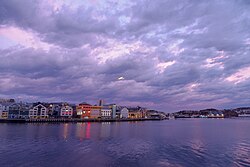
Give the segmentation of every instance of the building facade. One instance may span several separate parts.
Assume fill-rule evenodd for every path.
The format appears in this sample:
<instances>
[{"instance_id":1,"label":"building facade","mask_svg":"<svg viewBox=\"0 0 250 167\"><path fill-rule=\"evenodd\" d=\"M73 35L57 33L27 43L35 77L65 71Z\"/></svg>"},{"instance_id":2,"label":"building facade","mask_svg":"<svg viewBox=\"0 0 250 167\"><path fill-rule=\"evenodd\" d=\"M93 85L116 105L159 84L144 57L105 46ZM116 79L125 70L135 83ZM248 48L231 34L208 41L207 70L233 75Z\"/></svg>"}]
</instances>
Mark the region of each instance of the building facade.
<instances>
[{"instance_id":1,"label":"building facade","mask_svg":"<svg viewBox=\"0 0 250 167\"><path fill-rule=\"evenodd\" d=\"M99 106L91 106L91 111L90 118L94 119L101 118L101 108L103 107Z\"/></svg>"},{"instance_id":2,"label":"building facade","mask_svg":"<svg viewBox=\"0 0 250 167\"><path fill-rule=\"evenodd\" d=\"M36 104L38 105L34 105L34 107L29 110L29 118L34 119L41 119L48 118L48 110L46 106L45 108L45 106L41 104Z\"/></svg>"},{"instance_id":3,"label":"building facade","mask_svg":"<svg viewBox=\"0 0 250 167\"><path fill-rule=\"evenodd\" d=\"M101 109L101 118L112 118L112 106L103 106Z\"/></svg>"},{"instance_id":4,"label":"building facade","mask_svg":"<svg viewBox=\"0 0 250 167\"><path fill-rule=\"evenodd\" d=\"M66 117L71 118L73 115L73 108L71 106L67 105L63 105L61 108L60 115L62 117Z\"/></svg>"},{"instance_id":5,"label":"building facade","mask_svg":"<svg viewBox=\"0 0 250 167\"><path fill-rule=\"evenodd\" d=\"M80 118L84 118L86 119L91 117L91 110L92 106L89 104L84 102L84 103L79 104L76 108L77 117Z\"/></svg>"},{"instance_id":6,"label":"building facade","mask_svg":"<svg viewBox=\"0 0 250 167\"><path fill-rule=\"evenodd\" d=\"M123 118L128 118L129 116L129 112L128 108L124 107L120 109L120 116L118 117Z\"/></svg>"},{"instance_id":7,"label":"building facade","mask_svg":"<svg viewBox=\"0 0 250 167\"><path fill-rule=\"evenodd\" d=\"M130 107L132 108L128 108L129 112L128 118L132 119L145 118L146 116L146 109L145 108L137 107Z\"/></svg>"},{"instance_id":8,"label":"building facade","mask_svg":"<svg viewBox=\"0 0 250 167\"><path fill-rule=\"evenodd\" d=\"M5 104L0 104L0 119L7 119L8 117L9 106Z\"/></svg>"},{"instance_id":9,"label":"building facade","mask_svg":"<svg viewBox=\"0 0 250 167\"><path fill-rule=\"evenodd\" d=\"M33 105L34 104L26 103L21 103L20 106L19 118L26 119L30 118L29 117L29 112Z\"/></svg>"},{"instance_id":10,"label":"building facade","mask_svg":"<svg viewBox=\"0 0 250 167\"><path fill-rule=\"evenodd\" d=\"M111 105L112 109L112 117L113 119L117 118L117 105L115 104L113 104Z\"/></svg>"},{"instance_id":11,"label":"building facade","mask_svg":"<svg viewBox=\"0 0 250 167\"><path fill-rule=\"evenodd\" d=\"M160 115L158 111L154 110L147 110L146 113L146 118L160 118Z\"/></svg>"},{"instance_id":12,"label":"building facade","mask_svg":"<svg viewBox=\"0 0 250 167\"><path fill-rule=\"evenodd\" d=\"M21 105L17 103L14 103L10 105L9 108L8 114L8 118L16 119L19 118L21 109Z\"/></svg>"},{"instance_id":13,"label":"building facade","mask_svg":"<svg viewBox=\"0 0 250 167\"><path fill-rule=\"evenodd\" d=\"M61 113L61 109L63 105L61 104L63 103L51 103L49 104L48 105L48 113L49 117L55 118L59 117Z\"/></svg>"},{"instance_id":14,"label":"building facade","mask_svg":"<svg viewBox=\"0 0 250 167\"><path fill-rule=\"evenodd\" d=\"M128 118L133 119L143 118L142 113L139 111L129 111L129 115Z\"/></svg>"}]
</instances>

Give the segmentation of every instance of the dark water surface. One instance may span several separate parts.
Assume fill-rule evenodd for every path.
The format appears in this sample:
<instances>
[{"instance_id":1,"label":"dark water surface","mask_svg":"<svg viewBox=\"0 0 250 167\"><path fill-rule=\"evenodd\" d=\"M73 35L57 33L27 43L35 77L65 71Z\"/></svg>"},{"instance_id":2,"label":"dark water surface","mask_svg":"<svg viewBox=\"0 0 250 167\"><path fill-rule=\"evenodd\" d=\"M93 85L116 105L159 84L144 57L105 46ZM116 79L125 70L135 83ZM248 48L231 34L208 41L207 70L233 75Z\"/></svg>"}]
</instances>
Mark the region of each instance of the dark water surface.
<instances>
[{"instance_id":1,"label":"dark water surface","mask_svg":"<svg viewBox=\"0 0 250 167\"><path fill-rule=\"evenodd\" d=\"M107 123L90 123L68 124L0 124L0 167L45 167L49 166L56 167L72 167L76 166L93 167L98 166L125 167L140 166L145 167L164 166L224 166L228 167L233 166L250 166L250 119L185 119L183 120L173 120L145 122L129 122Z\"/></svg>"}]
</instances>

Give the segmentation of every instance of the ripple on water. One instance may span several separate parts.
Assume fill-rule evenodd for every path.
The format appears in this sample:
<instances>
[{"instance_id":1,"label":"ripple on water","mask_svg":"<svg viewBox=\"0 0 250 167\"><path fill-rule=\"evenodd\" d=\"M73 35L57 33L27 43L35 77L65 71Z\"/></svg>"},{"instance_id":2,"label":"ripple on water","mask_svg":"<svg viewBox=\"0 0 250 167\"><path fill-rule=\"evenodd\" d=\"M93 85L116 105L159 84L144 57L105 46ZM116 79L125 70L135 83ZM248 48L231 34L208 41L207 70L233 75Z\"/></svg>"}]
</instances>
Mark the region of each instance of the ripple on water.
<instances>
[{"instance_id":1,"label":"ripple on water","mask_svg":"<svg viewBox=\"0 0 250 167\"><path fill-rule=\"evenodd\" d=\"M154 154L155 157L160 157L160 161L156 162L162 165L160 166L167 166L168 164L174 166L186 166L187 162L189 165L190 166L197 166L197 164L205 166L208 165L207 158L208 158L207 155L205 148L204 148L200 150L194 149L194 145L190 146L186 143L186 145L180 144L178 143L174 144L162 143L158 148Z\"/></svg>"},{"instance_id":2,"label":"ripple on water","mask_svg":"<svg viewBox=\"0 0 250 167\"><path fill-rule=\"evenodd\" d=\"M129 139L125 140L112 140L112 143L105 143L103 151L108 153L110 156L115 157L119 159L123 159L122 158L129 160L127 161L134 161L142 158L148 154L152 149L152 144L143 140L139 139Z\"/></svg>"},{"instance_id":3,"label":"ripple on water","mask_svg":"<svg viewBox=\"0 0 250 167\"><path fill-rule=\"evenodd\" d=\"M126 167L141 166L145 167L158 166L163 167L170 166L188 166L192 167L201 166L250 166L250 135L246 131L250 126L250 121L232 120L205 120L199 119L199 132L205 132L198 135L189 132L184 128L181 121L144 122L143 124L151 128L146 128L140 123L136 124L128 123L104 125L96 123L81 126L74 124L70 124L66 126L62 124L56 125L46 125L42 124L36 125L29 124L25 125L12 124L7 126L0 126L0 167L14 167L18 166L25 167L48 167L52 167L83 166L87 167L91 166ZM189 126L193 128L197 128L197 124L196 120L185 121L185 125ZM242 129L241 133L236 132L232 133L232 128L234 128L237 123L237 128ZM211 126L214 128L219 125L219 132L215 129L210 134ZM171 123L171 129L166 128ZM222 131L227 134L221 133Z\"/></svg>"},{"instance_id":4,"label":"ripple on water","mask_svg":"<svg viewBox=\"0 0 250 167\"><path fill-rule=\"evenodd\" d=\"M233 148L233 155L235 163L236 164L238 165L236 166L250 166L250 141L245 140L241 140L243 141L241 142L234 147Z\"/></svg>"},{"instance_id":5,"label":"ripple on water","mask_svg":"<svg viewBox=\"0 0 250 167\"><path fill-rule=\"evenodd\" d=\"M165 159L162 159L160 160L155 164L159 167L182 167L182 165L176 163L172 163Z\"/></svg>"}]
</instances>

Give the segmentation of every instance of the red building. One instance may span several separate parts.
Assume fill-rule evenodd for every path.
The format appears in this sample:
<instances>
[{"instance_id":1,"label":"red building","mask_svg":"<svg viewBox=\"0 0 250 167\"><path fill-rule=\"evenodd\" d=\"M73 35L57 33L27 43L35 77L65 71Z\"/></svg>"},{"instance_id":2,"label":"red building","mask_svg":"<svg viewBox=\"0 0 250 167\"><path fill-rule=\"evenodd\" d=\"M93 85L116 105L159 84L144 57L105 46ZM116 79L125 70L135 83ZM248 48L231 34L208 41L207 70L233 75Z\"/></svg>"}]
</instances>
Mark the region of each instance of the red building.
<instances>
[{"instance_id":1,"label":"red building","mask_svg":"<svg viewBox=\"0 0 250 167\"><path fill-rule=\"evenodd\" d=\"M77 115L78 118L100 118L101 110L102 107L100 106L93 106L87 103L82 103L80 104L76 107Z\"/></svg>"},{"instance_id":2,"label":"red building","mask_svg":"<svg viewBox=\"0 0 250 167\"><path fill-rule=\"evenodd\" d=\"M89 118L91 117L91 113L92 105L89 104L84 102L85 103L81 103L76 107L77 115L79 118Z\"/></svg>"}]
</instances>

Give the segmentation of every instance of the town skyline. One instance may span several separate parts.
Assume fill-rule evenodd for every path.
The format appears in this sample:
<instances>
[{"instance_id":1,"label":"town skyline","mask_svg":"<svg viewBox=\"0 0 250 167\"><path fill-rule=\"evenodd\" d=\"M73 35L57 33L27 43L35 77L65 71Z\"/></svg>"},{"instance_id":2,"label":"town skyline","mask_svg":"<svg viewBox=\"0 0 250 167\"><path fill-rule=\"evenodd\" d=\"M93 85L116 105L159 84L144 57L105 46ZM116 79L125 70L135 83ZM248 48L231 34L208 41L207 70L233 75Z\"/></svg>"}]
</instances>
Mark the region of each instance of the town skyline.
<instances>
[{"instance_id":1,"label":"town skyline","mask_svg":"<svg viewBox=\"0 0 250 167\"><path fill-rule=\"evenodd\" d=\"M106 121L131 121L137 119L141 121L148 120L159 120L177 118L214 118L249 117L250 107L240 107L238 108L224 109L206 108L198 110L187 110L175 111L169 112L159 111L141 106L128 106L119 104L111 103L105 103L105 101L101 99L97 103L93 104L86 102L77 103L61 102L31 102L17 101L14 99L0 99L0 118L3 122L8 121L12 122L19 121L23 122L30 121L52 121L52 122L60 120L64 122L65 121Z\"/></svg>"},{"instance_id":2,"label":"town skyline","mask_svg":"<svg viewBox=\"0 0 250 167\"><path fill-rule=\"evenodd\" d=\"M62 1L56 0L38 1L28 0L24 1L12 0L1 0L0 21L0 97L19 99L30 102L38 101L51 102L61 102L80 103L84 101L94 104L98 99L103 99L108 103L114 103L132 106L144 106L148 108L166 112L185 110L192 110L208 108L233 108L250 106L250 33L249 26L250 4L247 0L218 1L214 0L207 2L191 0L163 1L159 0L153 1L139 1L89 0L83 1L77 0L73 2L68 0Z\"/></svg>"},{"instance_id":3,"label":"town skyline","mask_svg":"<svg viewBox=\"0 0 250 167\"><path fill-rule=\"evenodd\" d=\"M94 106L110 106L115 105L119 107L134 108L143 108L149 111L154 111L163 113L168 114L176 113L181 112L190 112L190 113L198 111L209 110L216 110L220 111L227 110L242 110L247 109L247 111L250 110L250 106L243 106L228 108L212 108L207 107L196 109L188 109L186 108L174 111L158 110L154 108L147 108L146 106L138 105L128 105L120 103L108 102L107 102L103 99L99 99L96 101L92 103L87 101L83 101L75 103L76 102L62 101L23 101L20 99L16 99L12 98L8 99L4 98L0 98L0 105L10 105L14 104L23 105L29 104L27 105L35 105L39 104L48 105L52 104L53 105L61 105L76 106L82 104L84 104Z\"/></svg>"}]
</instances>

